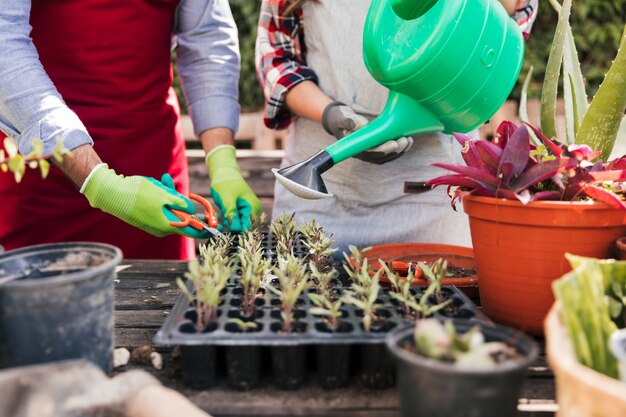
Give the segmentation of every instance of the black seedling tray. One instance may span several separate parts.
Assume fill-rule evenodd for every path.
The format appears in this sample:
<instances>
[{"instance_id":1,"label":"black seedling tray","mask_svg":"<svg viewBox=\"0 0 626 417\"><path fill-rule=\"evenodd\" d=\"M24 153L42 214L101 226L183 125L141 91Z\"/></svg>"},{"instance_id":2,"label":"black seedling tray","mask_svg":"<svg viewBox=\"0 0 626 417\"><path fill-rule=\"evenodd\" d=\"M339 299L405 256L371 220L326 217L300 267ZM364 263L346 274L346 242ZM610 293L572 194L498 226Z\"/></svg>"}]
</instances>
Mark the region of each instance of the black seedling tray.
<instances>
[{"instance_id":1,"label":"black seedling tray","mask_svg":"<svg viewBox=\"0 0 626 417\"><path fill-rule=\"evenodd\" d=\"M199 388L207 388L216 384L220 373L219 366L226 359L226 373L231 386L241 389L252 389L261 382L261 363L270 363L269 369L262 370L273 374L275 384L284 389L296 389L304 385L305 377L313 371L324 388L336 388L347 385L356 377L369 387L384 388L394 385L394 361L385 349L384 340L387 333L396 327L409 324L396 300L389 297L387 289L381 289L377 303L383 306L377 312L380 320L374 323L369 333L363 329L361 310L351 305L344 305L342 322L334 333L330 331L322 318L307 312L313 306L305 292L297 303L295 333L283 333L278 297L268 290L257 298L257 307L253 318L259 327L244 333L230 320L238 318L249 322L251 318L243 317L239 308L242 290L237 283L240 276L234 275L226 286L217 319L201 333L196 332L194 311L185 297L181 295L165 322L154 338L154 344L162 346L181 346L183 378L187 384ZM435 317L455 317L489 322L488 318L456 287L444 287L441 291L453 300L451 307L435 313ZM349 288L340 275L332 289L338 298ZM266 237L266 256L275 256L270 235ZM304 256L305 252L299 242L295 251L297 255ZM425 287L412 287L413 292L418 293L425 291Z\"/></svg>"}]
</instances>

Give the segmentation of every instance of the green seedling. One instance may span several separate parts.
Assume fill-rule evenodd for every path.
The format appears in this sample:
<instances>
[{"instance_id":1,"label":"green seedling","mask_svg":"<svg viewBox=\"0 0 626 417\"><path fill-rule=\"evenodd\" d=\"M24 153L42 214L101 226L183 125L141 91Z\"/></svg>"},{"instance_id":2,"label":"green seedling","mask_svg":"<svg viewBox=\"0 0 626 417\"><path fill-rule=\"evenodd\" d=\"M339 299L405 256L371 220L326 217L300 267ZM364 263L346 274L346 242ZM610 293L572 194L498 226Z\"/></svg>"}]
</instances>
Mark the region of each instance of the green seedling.
<instances>
[{"instance_id":1,"label":"green seedling","mask_svg":"<svg viewBox=\"0 0 626 417\"><path fill-rule=\"evenodd\" d=\"M238 318L234 318L229 320L229 322L236 324L241 332L245 333L256 330L258 328L258 324L252 321L244 321Z\"/></svg>"},{"instance_id":2,"label":"green seedling","mask_svg":"<svg viewBox=\"0 0 626 417\"><path fill-rule=\"evenodd\" d=\"M241 268L241 278L240 283L243 290L243 298L241 306L242 313L246 316L251 316L256 308L255 300L260 296L259 291L264 278L271 268L271 260L263 258L262 249L259 242L258 246L255 246L254 242L248 241L254 251L242 250L249 243L244 243L244 246L240 246L240 251L238 256Z\"/></svg>"},{"instance_id":3,"label":"green seedling","mask_svg":"<svg viewBox=\"0 0 626 417\"><path fill-rule=\"evenodd\" d=\"M185 277L191 282L193 291L190 290L181 278L177 278L177 284L192 306L194 306L197 316L196 327L198 332L202 332L209 324L213 320L217 317L218 307L221 301L221 292L224 288L229 278L232 274L232 264L228 262L209 263L205 262L201 264L198 260L194 260L188 263L188 272L185 273Z\"/></svg>"},{"instance_id":4,"label":"green seedling","mask_svg":"<svg viewBox=\"0 0 626 417\"><path fill-rule=\"evenodd\" d=\"M327 272L320 272L313 261L309 261L309 266L311 279L315 286L318 294L323 295L329 295L332 284L332 281L337 274L337 272L334 268Z\"/></svg>"},{"instance_id":5,"label":"green seedling","mask_svg":"<svg viewBox=\"0 0 626 417\"><path fill-rule=\"evenodd\" d=\"M493 369L504 360L517 360L520 356L514 348L503 342L486 342L480 329L477 325L464 334L458 334L451 320L443 324L438 319L425 319L417 321L415 328L414 337L415 346L421 355L435 360L453 363L455 367L466 369L488 370Z\"/></svg>"},{"instance_id":6,"label":"green seedling","mask_svg":"<svg viewBox=\"0 0 626 417\"><path fill-rule=\"evenodd\" d=\"M284 258L293 254L293 250L295 245L296 230L297 231L295 219L295 213L289 214L284 214L275 219L270 225L270 229L276 240L276 250L279 258Z\"/></svg>"},{"instance_id":7,"label":"green seedling","mask_svg":"<svg viewBox=\"0 0 626 417\"><path fill-rule=\"evenodd\" d=\"M229 234L223 234L220 236L215 236L211 241L206 244L200 244L199 247L200 257L204 264L228 263L232 261L229 255L229 251L233 244L234 236Z\"/></svg>"},{"instance_id":8,"label":"green seedling","mask_svg":"<svg viewBox=\"0 0 626 417\"><path fill-rule=\"evenodd\" d=\"M404 311L405 318L415 320L432 316L433 314L449 305L453 300L440 300L436 297L436 303L432 306L429 301L430 296L435 295L438 291L441 298L441 278L442 274L439 261L435 263L439 266L434 268L434 272L429 267L429 272L433 279L429 281L429 287L422 294L419 298L411 292L411 284L406 280L401 279L389 266L381 261L382 269L387 276L392 285L389 295L393 299L397 300Z\"/></svg>"},{"instance_id":9,"label":"green seedling","mask_svg":"<svg viewBox=\"0 0 626 417\"><path fill-rule=\"evenodd\" d=\"M418 266L422 269L423 274L429 283L429 289L432 288L432 294L435 296L437 304L444 302L445 299L442 293L442 284L443 280L446 276L448 263L443 258L439 258L430 265L423 262L418 262Z\"/></svg>"},{"instance_id":10,"label":"green seedling","mask_svg":"<svg viewBox=\"0 0 626 417\"><path fill-rule=\"evenodd\" d=\"M333 248L334 242L332 239L332 235L327 235L319 224L314 219L300 226L300 231L304 237L303 242L308 252L308 259L313 262L319 271L326 272L333 268L332 255L338 248Z\"/></svg>"},{"instance_id":11,"label":"green seedling","mask_svg":"<svg viewBox=\"0 0 626 417\"><path fill-rule=\"evenodd\" d=\"M291 333L295 322L295 318L294 313L296 304L301 294L311 285L308 279L309 275L306 265L303 265L302 261L291 255L289 255L281 261L281 265L273 268L273 272L276 276L279 282L279 289L270 284L264 287L279 297L281 304L281 317L283 325L283 331L286 333Z\"/></svg>"},{"instance_id":12,"label":"green seedling","mask_svg":"<svg viewBox=\"0 0 626 417\"><path fill-rule=\"evenodd\" d=\"M335 332L342 316L341 308L344 302L341 298L334 302L325 296L318 294L308 294L310 300L316 306L309 309L309 313L326 317L325 321L331 331Z\"/></svg>"}]
</instances>

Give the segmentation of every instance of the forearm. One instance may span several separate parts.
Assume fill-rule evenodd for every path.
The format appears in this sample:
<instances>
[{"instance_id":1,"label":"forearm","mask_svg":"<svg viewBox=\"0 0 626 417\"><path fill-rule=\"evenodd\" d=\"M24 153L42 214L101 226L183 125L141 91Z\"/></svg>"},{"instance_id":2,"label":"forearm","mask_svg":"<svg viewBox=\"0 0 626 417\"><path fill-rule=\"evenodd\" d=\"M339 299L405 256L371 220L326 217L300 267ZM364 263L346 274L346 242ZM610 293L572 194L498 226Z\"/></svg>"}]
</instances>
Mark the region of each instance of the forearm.
<instances>
[{"instance_id":1,"label":"forearm","mask_svg":"<svg viewBox=\"0 0 626 417\"><path fill-rule=\"evenodd\" d=\"M296 85L288 91L285 97L285 102L289 110L296 115L304 117L317 122L321 122L323 112L327 105L334 101L327 95L312 81L306 80Z\"/></svg>"},{"instance_id":2,"label":"forearm","mask_svg":"<svg viewBox=\"0 0 626 417\"><path fill-rule=\"evenodd\" d=\"M228 128L213 128L204 131L200 133L199 137L202 144L204 150L207 154L219 146L225 145L229 145L234 146L234 135L233 131Z\"/></svg>"},{"instance_id":3,"label":"forearm","mask_svg":"<svg viewBox=\"0 0 626 417\"><path fill-rule=\"evenodd\" d=\"M102 161L91 145L83 145L72 150L72 154L64 156L63 161L57 164L62 171L69 177L76 186L80 188L94 167L102 162Z\"/></svg>"}]
</instances>

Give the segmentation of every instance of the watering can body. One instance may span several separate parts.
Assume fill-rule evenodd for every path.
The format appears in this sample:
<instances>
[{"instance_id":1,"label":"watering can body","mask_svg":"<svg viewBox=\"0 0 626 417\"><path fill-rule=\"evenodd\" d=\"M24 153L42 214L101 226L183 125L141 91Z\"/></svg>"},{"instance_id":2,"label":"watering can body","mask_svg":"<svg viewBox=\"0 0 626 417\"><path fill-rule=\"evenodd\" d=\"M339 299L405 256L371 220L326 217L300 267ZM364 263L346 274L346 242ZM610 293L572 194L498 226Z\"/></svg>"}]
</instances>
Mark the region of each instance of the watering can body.
<instances>
[{"instance_id":1,"label":"watering can body","mask_svg":"<svg viewBox=\"0 0 626 417\"><path fill-rule=\"evenodd\" d=\"M335 164L385 142L399 137L434 132L467 132L477 127L493 116L508 96L518 77L523 60L524 43L521 31L497 0L372 0L364 28L363 53L366 67L375 80L389 89L388 101L382 113L371 123L329 146L306 161L275 172L277 179L295 194L307 198L329 197L320 175Z\"/></svg>"}]
</instances>

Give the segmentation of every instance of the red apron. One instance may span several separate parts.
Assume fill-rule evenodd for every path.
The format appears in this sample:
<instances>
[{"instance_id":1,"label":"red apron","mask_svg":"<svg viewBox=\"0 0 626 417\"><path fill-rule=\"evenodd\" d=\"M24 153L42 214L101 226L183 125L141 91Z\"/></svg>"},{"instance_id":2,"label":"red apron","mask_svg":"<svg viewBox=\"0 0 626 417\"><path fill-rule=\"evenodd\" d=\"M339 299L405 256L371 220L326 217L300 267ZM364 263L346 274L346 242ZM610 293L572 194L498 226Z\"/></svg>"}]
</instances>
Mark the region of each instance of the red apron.
<instances>
[{"instance_id":1,"label":"red apron","mask_svg":"<svg viewBox=\"0 0 626 417\"><path fill-rule=\"evenodd\" d=\"M119 174L149 176L159 179L165 171L172 175L179 191L186 194L189 190L187 161L179 117L179 105L171 83L170 45L177 0L32 0L31 22L33 40L45 69L66 102L80 117L95 142L94 148L103 160ZM21 184L15 184L11 174L0 174L0 244L10 249L32 244L67 241L94 241L112 244L121 248L126 258L191 259L194 255L193 240L177 235L157 238L97 209L91 208L85 198L58 168L53 167L48 178L42 181L37 171L28 170Z\"/></svg>"}]
</instances>

